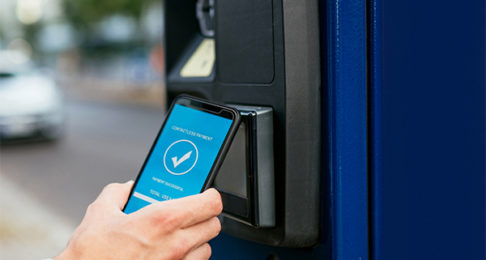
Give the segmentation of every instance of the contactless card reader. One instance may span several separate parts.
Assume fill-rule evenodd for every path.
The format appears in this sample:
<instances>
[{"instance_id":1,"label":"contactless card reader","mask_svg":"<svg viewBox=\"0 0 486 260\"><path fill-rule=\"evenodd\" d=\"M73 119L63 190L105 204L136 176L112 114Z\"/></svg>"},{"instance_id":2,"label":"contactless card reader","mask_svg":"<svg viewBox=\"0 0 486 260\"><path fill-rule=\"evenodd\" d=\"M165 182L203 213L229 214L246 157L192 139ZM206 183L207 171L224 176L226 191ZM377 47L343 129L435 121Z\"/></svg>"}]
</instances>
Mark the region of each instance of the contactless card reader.
<instances>
[{"instance_id":1,"label":"contactless card reader","mask_svg":"<svg viewBox=\"0 0 486 260\"><path fill-rule=\"evenodd\" d=\"M271 108L252 106L229 105L239 110L242 118L241 123L221 168L215 180L214 185L221 193L224 206L222 220L224 222L226 217L248 225L256 227L271 227L275 226L275 207L273 140L273 113Z\"/></svg>"}]
</instances>

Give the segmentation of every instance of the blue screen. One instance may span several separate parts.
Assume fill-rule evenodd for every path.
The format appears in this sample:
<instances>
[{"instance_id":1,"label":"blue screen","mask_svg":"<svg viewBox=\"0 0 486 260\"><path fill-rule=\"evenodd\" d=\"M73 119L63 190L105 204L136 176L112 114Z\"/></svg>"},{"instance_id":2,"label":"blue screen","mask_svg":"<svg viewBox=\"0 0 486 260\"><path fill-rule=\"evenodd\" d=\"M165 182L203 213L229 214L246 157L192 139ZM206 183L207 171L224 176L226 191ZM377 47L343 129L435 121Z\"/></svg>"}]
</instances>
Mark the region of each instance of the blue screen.
<instances>
[{"instance_id":1,"label":"blue screen","mask_svg":"<svg viewBox=\"0 0 486 260\"><path fill-rule=\"evenodd\" d=\"M154 202L179 198L200 193L201 190L224 141L233 121L229 119L177 104L173 108L149 158L140 176L133 193L125 208L125 213L131 213Z\"/></svg>"}]
</instances>

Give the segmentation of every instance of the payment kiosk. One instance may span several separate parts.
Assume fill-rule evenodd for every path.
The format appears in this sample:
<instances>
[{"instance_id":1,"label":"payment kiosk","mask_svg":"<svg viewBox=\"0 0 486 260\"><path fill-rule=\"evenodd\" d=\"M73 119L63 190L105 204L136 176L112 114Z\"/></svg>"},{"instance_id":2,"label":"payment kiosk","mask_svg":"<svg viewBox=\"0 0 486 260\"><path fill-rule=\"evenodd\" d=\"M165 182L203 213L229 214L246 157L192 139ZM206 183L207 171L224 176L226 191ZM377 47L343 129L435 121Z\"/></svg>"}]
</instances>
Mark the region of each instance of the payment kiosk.
<instances>
[{"instance_id":1,"label":"payment kiosk","mask_svg":"<svg viewBox=\"0 0 486 260\"><path fill-rule=\"evenodd\" d=\"M221 219L223 232L210 242L214 259L332 259L336 260L399 259L485 259L484 243L485 137L485 15L484 0L473 1L460 5L456 1L304 0L165 0L165 35L168 99L184 93L237 107L244 119L214 185L222 193L224 209Z\"/></svg>"},{"instance_id":2,"label":"payment kiosk","mask_svg":"<svg viewBox=\"0 0 486 260\"><path fill-rule=\"evenodd\" d=\"M320 229L321 199L321 166L326 164L321 152L321 100L322 86L320 76L318 1L228 0L220 1L214 0L182 1L170 0L165 2L165 33L167 84L169 99L184 93L237 107L244 119L214 185L222 194L224 210L221 217L223 233L262 244L284 247L310 247L317 243Z\"/></svg>"}]
</instances>

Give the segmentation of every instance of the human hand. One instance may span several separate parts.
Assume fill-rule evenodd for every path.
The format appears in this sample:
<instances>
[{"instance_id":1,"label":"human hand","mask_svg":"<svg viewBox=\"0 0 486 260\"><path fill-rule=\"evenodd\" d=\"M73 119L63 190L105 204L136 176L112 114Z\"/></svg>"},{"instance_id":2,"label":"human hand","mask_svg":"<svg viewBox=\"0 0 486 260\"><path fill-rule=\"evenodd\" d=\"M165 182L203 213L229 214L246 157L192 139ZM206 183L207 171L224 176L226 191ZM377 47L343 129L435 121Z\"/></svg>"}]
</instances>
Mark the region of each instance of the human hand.
<instances>
[{"instance_id":1,"label":"human hand","mask_svg":"<svg viewBox=\"0 0 486 260\"><path fill-rule=\"evenodd\" d=\"M66 248L55 260L76 259L181 259L208 259L211 254L211 248L207 242L218 235L221 229L220 223L216 216L222 212L222 204L220 194L214 189L210 189L200 194L178 199L151 204L133 213L127 215L122 210L127 200L133 181L124 184L116 183L107 185L95 201L89 206L81 223L72 236Z\"/></svg>"}]
</instances>

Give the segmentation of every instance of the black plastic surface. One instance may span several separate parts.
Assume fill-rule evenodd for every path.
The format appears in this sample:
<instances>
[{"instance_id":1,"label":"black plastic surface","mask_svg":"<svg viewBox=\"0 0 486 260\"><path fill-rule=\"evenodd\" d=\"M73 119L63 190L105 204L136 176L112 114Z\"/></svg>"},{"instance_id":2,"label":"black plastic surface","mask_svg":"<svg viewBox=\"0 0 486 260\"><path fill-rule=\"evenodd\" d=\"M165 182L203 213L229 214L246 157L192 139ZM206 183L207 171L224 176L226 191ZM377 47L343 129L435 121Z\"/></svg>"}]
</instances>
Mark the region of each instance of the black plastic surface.
<instances>
[{"instance_id":1,"label":"black plastic surface","mask_svg":"<svg viewBox=\"0 0 486 260\"><path fill-rule=\"evenodd\" d=\"M230 83L270 83L273 79L274 73L273 54L273 24L272 0L225 0L216 2L216 19L219 20L216 30L217 53L218 75L221 82Z\"/></svg>"},{"instance_id":2,"label":"black plastic surface","mask_svg":"<svg viewBox=\"0 0 486 260\"><path fill-rule=\"evenodd\" d=\"M169 1L165 1L165 6L166 10L185 10L182 12L173 12L169 11L165 12L166 23L165 24L165 34L170 36L170 41L166 41L165 44L166 50L170 50L170 52L166 52L165 58L166 66L166 70L170 71L179 60L184 51L192 41L195 36L199 33L199 23L196 16L196 0L191 0L177 1L171 0Z\"/></svg>"},{"instance_id":3,"label":"black plastic surface","mask_svg":"<svg viewBox=\"0 0 486 260\"><path fill-rule=\"evenodd\" d=\"M251 158L248 150L249 134L247 130L247 119L243 114L239 128L236 133L231 146L227 154L223 164L217 177L215 180L214 185L220 192L224 192L236 196L247 199L250 193L248 190L249 186L248 182L248 178L250 174L250 162ZM226 211L226 204L224 204Z\"/></svg>"}]
</instances>

